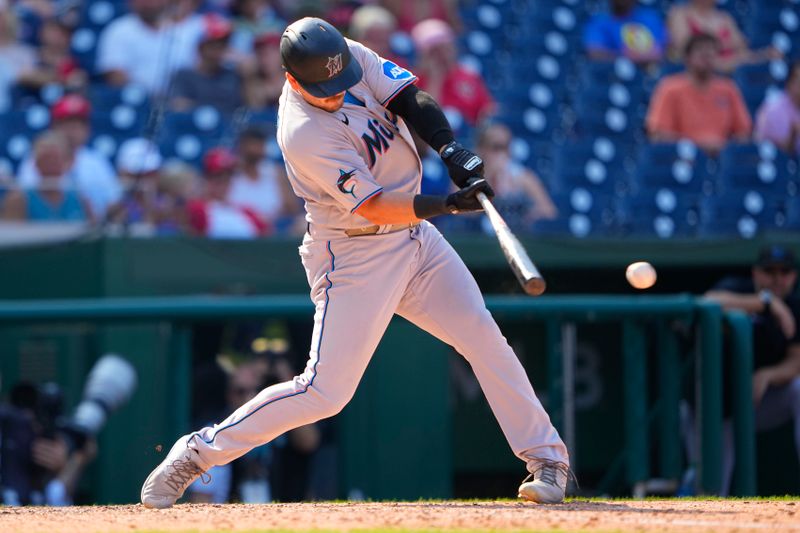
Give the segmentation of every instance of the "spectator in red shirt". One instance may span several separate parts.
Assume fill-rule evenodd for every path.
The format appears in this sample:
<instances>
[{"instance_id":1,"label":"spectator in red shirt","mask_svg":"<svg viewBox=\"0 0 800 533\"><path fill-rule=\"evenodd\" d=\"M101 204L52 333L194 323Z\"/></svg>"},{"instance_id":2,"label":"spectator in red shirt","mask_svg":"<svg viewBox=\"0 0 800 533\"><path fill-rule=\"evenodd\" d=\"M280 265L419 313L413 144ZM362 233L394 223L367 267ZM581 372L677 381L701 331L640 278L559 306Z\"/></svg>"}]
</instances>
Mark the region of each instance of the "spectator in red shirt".
<instances>
[{"instance_id":1,"label":"spectator in red shirt","mask_svg":"<svg viewBox=\"0 0 800 533\"><path fill-rule=\"evenodd\" d=\"M411 33L419 58L415 72L419 78L418 85L433 96L442 106L457 109L467 122L474 126L493 111L494 105L492 98L481 77L477 74L459 65L457 58L455 35L451 27L445 22L435 19L428 19L417 24Z\"/></svg>"},{"instance_id":2,"label":"spectator in red shirt","mask_svg":"<svg viewBox=\"0 0 800 533\"><path fill-rule=\"evenodd\" d=\"M187 207L190 227L194 233L213 238L250 239L262 236L268 233L268 227L252 209L231 204L227 199L229 195L233 177L239 163L235 155L225 148L217 147L208 151L203 159L205 183L203 196L190 202Z\"/></svg>"},{"instance_id":3,"label":"spectator in red shirt","mask_svg":"<svg viewBox=\"0 0 800 533\"><path fill-rule=\"evenodd\" d=\"M686 47L686 72L664 77L658 84L652 97L646 123L650 139L655 142L675 142L681 139L689 139L710 153L719 153L729 141L746 142L750 137L752 122L738 87L732 80L715 74L715 64L719 46L716 38L708 33L691 36Z\"/></svg>"}]
</instances>

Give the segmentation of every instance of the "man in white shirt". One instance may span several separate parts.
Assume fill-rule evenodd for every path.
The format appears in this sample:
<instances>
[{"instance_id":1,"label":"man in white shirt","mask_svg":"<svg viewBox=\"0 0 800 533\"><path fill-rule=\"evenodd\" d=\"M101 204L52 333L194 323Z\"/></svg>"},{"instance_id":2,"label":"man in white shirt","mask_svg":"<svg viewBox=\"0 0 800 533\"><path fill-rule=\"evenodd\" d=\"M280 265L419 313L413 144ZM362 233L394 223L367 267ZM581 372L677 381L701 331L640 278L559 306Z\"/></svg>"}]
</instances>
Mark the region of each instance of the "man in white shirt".
<instances>
[{"instance_id":1,"label":"man in white shirt","mask_svg":"<svg viewBox=\"0 0 800 533\"><path fill-rule=\"evenodd\" d=\"M131 83L144 87L151 95L159 95L165 93L172 73L178 69L191 66L195 62L199 25L192 23L173 23L166 16L166 10L169 4L168 0L129 0L130 13L112 22L102 33L98 46L97 69L104 75L107 82L115 86L122 86Z\"/></svg>"},{"instance_id":2,"label":"man in white shirt","mask_svg":"<svg viewBox=\"0 0 800 533\"><path fill-rule=\"evenodd\" d=\"M80 95L70 94L57 101L51 109L52 130L64 136L68 141L72 159L72 164L64 179L64 186L75 188L88 199L94 215L101 220L109 206L120 199L122 190L114 168L104 156L86 144L90 136L89 118L91 113L91 106L88 100ZM42 179L30 154L19 167L17 182L23 188L35 188Z\"/></svg>"}]
</instances>

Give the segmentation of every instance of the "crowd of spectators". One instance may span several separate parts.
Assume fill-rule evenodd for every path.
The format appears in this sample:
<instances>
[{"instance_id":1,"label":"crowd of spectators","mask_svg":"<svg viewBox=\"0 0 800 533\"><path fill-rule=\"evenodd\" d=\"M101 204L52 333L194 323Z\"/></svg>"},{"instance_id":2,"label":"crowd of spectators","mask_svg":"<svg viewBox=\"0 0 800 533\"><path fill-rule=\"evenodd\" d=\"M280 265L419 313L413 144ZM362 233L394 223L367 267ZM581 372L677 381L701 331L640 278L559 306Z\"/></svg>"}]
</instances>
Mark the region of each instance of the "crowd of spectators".
<instances>
[{"instance_id":1,"label":"crowd of spectators","mask_svg":"<svg viewBox=\"0 0 800 533\"><path fill-rule=\"evenodd\" d=\"M441 103L462 140L499 162L493 163L496 185L517 209L516 225L536 229L536 221L561 217L549 190L553 183L514 163L513 140L520 133L501 121L510 111L491 93L491 82L463 58L465 37L470 28L461 18L462 9L474 9L474 2L439 1L328 1L292 2L277 0L137 0L0 2L0 101L35 101L49 106L50 126L33 145L45 154L61 152L57 132L66 144L66 163L52 165L46 178L32 151L15 168L5 184L8 191L0 200L5 219L87 220L100 224L116 224L142 235L193 234L224 238L249 238L276 233L302 232L302 210L284 178L280 154L273 138L278 99L285 81L279 50L280 36L286 23L306 15L322 16L388 59L415 72L419 85ZM752 50L733 16L710 0L675 2L665 11L631 0L609 0L572 33L584 42L580 61L609 63L625 57L645 73L663 72L651 93L647 114L638 126L651 142L660 143L688 139L714 157L729 143L766 140L795 155L800 112L793 67L784 94L765 99L754 121L731 73L743 66L787 58L774 46ZM138 108L132 122L139 125L112 150L99 151L97 140L104 133L97 115L110 113L92 98L98 87L142 90L148 105ZM214 109L227 131L203 136L191 158L163 142L165 114L185 114ZM77 52L85 24L94 24L100 4L114 10L97 26L95 51L88 59ZM443 192L434 172L425 164L423 192ZM31 195L27 190L61 187L63 197L50 193ZM422 159L436 159L421 142L417 143ZM508 142L482 139L481 135L508 137Z\"/></svg>"}]
</instances>

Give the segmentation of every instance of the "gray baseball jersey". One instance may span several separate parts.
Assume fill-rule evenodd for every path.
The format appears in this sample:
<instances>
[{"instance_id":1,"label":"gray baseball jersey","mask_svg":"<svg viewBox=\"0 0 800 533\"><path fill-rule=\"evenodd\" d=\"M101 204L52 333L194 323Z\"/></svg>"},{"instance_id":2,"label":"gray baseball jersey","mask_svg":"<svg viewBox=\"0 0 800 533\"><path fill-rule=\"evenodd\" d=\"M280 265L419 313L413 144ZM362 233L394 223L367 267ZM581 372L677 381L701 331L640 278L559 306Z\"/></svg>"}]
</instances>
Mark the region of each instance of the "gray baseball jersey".
<instances>
[{"instance_id":1,"label":"gray baseball jersey","mask_svg":"<svg viewBox=\"0 0 800 533\"><path fill-rule=\"evenodd\" d=\"M280 99L277 138L285 159L288 176L295 193L306 201L307 222L318 228L340 229L371 225L366 219L353 215L364 201L381 191L420 192L421 164L408 128L402 119L384 108L399 91L417 80L411 72L381 58L371 50L354 41L347 41L354 59L363 66L362 80L347 91L343 107L338 112L330 113L309 104L286 83Z\"/></svg>"},{"instance_id":2,"label":"gray baseball jersey","mask_svg":"<svg viewBox=\"0 0 800 533\"><path fill-rule=\"evenodd\" d=\"M305 200L309 229L299 250L315 306L314 327L306 370L291 381L268 387L220 423L186 436L189 446L198 452L195 461L205 468L225 463L293 428L336 414L349 402L385 330L396 313L454 347L470 363L514 453L532 470L544 459L568 463L567 450L535 394L524 369L485 306L477 284L457 254L432 224L425 221L413 228L381 234L348 237L343 230L372 224L357 214L358 207L382 190L418 192L422 169L406 124L383 107L404 87L416 80L414 76L359 44L348 41L353 57L363 66L363 79L349 90L343 109L330 113L311 106L287 84L280 101L278 136L294 191Z\"/></svg>"}]
</instances>

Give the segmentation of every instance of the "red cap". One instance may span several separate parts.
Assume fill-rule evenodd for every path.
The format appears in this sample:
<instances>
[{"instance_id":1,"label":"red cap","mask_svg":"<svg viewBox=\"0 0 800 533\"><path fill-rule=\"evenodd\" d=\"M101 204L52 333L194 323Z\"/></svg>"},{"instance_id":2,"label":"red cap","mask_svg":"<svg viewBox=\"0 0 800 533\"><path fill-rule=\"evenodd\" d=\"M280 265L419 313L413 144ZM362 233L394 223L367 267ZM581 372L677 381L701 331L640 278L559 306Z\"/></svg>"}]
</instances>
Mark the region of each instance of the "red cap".
<instances>
[{"instance_id":1,"label":"red cap","mask_svg":"<svg viewBox=\"0 0 800 533\"><path fill-rule=\"evenodd\" d=\"M205 155L203 159L203 166L207 174L215 174L234 170L239 162L236 155L226 148L220 147L216 147L209 150Z\"/></svg>"},{"instance_id":2,"label":"red cap","mask_svg":"<svg viewBox=\"0 0 800 533\"><path fill-rule=\"evenodd\" d=\"M282 33L275 31L265 31L256 36L254 42L254 46L257 47L268 45L279 45L282 35Z\"/></svg>"},{"instance_id":3,"label":"red cap","mask_svg":"<svg viewBox=\"0 0 800 533\"><path fill-rule=\"evenodd\" d=\"M208 14L203 17L203 30L201 42L205 42L215 40L225 39L229 38L233 31L233 28L230 22L225 18L216 14Z\"/></svg>"},{"instance_id":4,"label":"red cap","mask_svg":"<svg viewBox=\"0 0 800 533\"><path fill-rule=\"evenodd\" d=\"M51 108L51 116L53 120L60 120L74 118L88 119L91 112L91 105L87 99L80 95L74 94L69 94L58 100Z\"/></svg>"}]
</instances>

